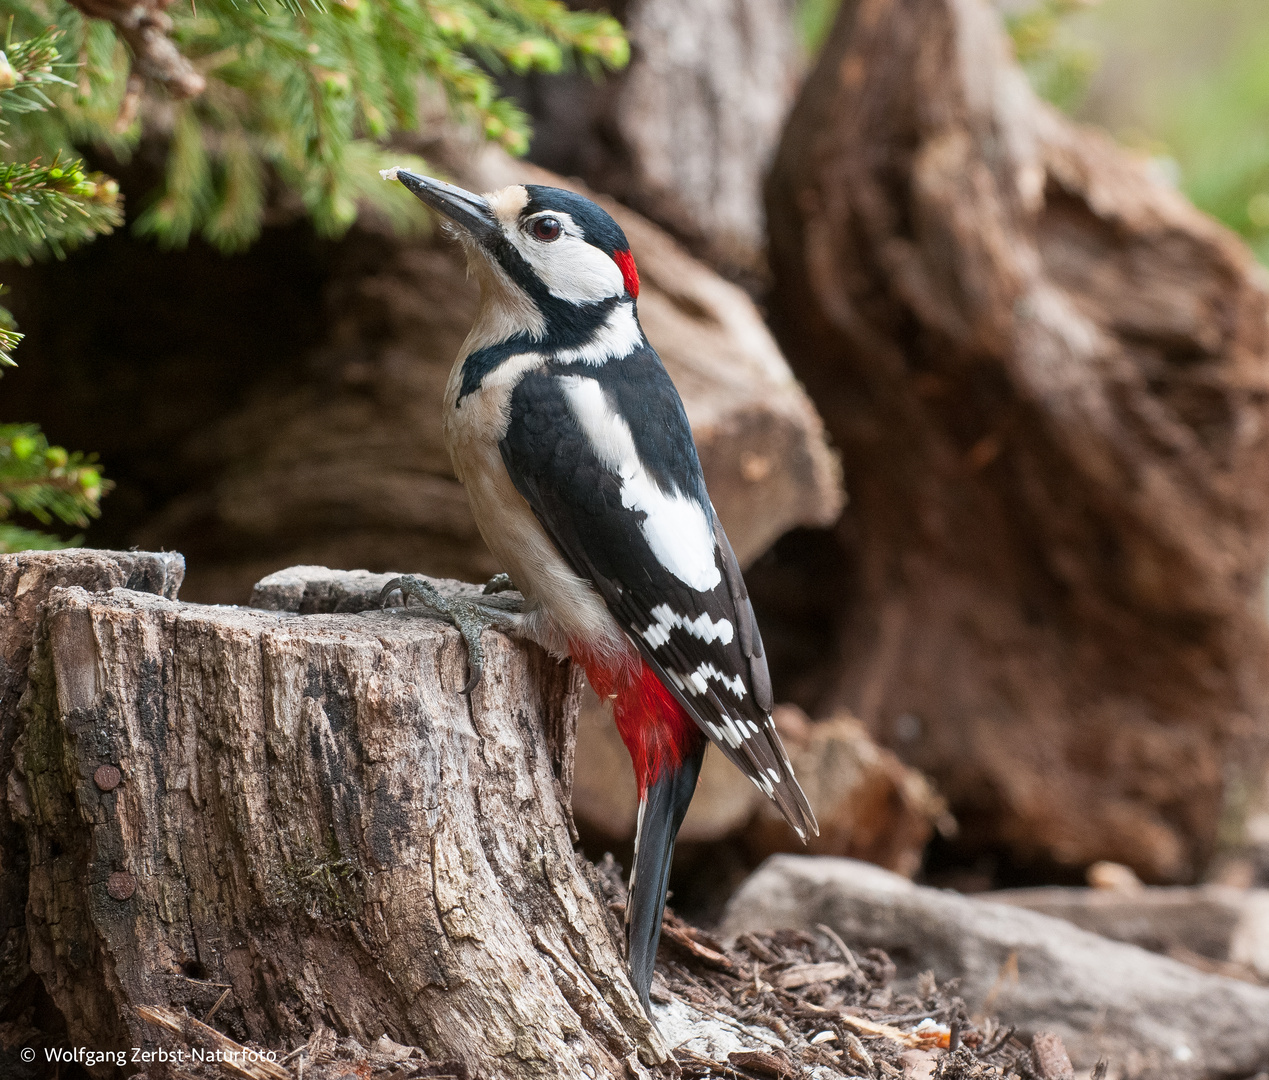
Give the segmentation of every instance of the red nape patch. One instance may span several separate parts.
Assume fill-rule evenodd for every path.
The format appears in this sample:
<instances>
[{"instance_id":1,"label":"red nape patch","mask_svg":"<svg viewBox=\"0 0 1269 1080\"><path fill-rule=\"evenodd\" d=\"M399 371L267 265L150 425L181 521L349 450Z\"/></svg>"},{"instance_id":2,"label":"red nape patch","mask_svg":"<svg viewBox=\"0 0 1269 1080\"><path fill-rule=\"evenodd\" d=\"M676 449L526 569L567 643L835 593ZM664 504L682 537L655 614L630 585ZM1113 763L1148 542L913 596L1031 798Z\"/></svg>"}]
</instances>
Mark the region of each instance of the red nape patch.
<instances>
[{"instance_id":1,"label":"red nape patch","mask_svg":"<svg viewBox=\"0 0 1269 1080\"><path fill-rule=\"evenodd\" d=\"M700 746L706 737L696 724L642 658L614 669L600 664L583 648L570 648L570 653L584 669L592 686L601 699L608 699L612 705L617 728L631 756L640 798L644 795L647 787L665 771L678 768L686 757Z\"/></svg>"},{"instance_id":2,"label":"red nape patch","mask_svg":"<svg viewBox=\"0 0 1269 1080\"><path fill-rule=\"evenodd\" d=\"M614 252L613 258L621 270L627 291L633 298L637 298L639 293L639 278L632 253L628 250Z\"/></svg>"}]
</instances>

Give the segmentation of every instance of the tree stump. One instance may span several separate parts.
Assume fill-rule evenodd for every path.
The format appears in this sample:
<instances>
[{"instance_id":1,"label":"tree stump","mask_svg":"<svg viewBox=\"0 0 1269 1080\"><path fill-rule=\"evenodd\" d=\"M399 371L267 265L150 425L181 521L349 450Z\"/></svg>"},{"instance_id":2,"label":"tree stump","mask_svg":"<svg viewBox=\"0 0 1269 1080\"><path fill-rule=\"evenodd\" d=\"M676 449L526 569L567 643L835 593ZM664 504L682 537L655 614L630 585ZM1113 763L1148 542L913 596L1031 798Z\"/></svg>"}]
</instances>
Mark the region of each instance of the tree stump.
<instances>
[{"instance_id":1,"label":"tree stump","mask_svg":"<svg viewBox=\"0 0 1269 1080\"><path fill-rule=\"evenodd\" d=\"M855 576L820 607L837 626L835 658L812 707L823 714L847 706L949 796L967 845L1068 875L1098 858L1126 863L1151 882L1193 879L1213 851L1225 798L1233 811L1265 740L1268 642L1261 593L1269 542L1269 303L1262 270L1236 236L1198 212L1142 162L1036 100L1011 56L998 17L983 0L848 0L789 121L768 188L773 329L842 451L852 501L835 533Z\"/></svg>"},{"instance_id":2,"label":"tree stump","mask_svg":"<svg viewBox=\"0 0 1269 1080\"><path fill-rule=\"evenodd\" d=\"M33 639L41 616L41 607L54 587L78 586L93 592L121 587L175 598L184 574L184 561L179 554L100 551L32 552L0 556L0 1009L29 977L25 911L27 896L28 863L24 829L12 818L4 786L13 766L13 751L19 728L19 702L26 687Z\"/></svg>"},{"instance_id":3,"label":"tree stump","mask_svg":"<svg viewBox=\"0 0 1269 1080\"><path fill-rule=\"evenodd\" d=\"M205 1015L227 990L216 1025L238 1040L287 1047L322 1023L369 1045L382 1035L463 1065L480 1078L642 1076L666 1054L628 982L616 921L603 904L590 868L573 850L567 806L580 675L532 646L487 633L484 678L468 699L458 693L466 678L466 655L456 630L413 612L375 610L316 615L192 605L121 589L99 594L63 587L51 591L35 646L10 791L31 851L28 917L32 967L65 1017L71 1037L99 1046L147 1045L157 1036L136 1011L141 1005Z\"/></svg>"}]
</instances>

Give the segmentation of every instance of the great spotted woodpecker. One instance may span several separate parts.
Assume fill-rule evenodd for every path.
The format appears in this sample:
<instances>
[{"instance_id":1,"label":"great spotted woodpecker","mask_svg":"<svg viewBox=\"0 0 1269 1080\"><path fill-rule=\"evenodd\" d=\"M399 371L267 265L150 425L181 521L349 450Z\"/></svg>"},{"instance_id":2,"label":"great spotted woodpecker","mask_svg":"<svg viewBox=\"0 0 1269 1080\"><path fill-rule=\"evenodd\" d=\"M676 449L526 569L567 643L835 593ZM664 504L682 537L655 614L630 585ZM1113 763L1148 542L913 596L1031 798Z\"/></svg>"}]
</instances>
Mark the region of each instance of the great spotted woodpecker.
<instances>
[{"instance_id":1,"label":"great spotted woodpecker","mask_svg":"<svg viewBox=\"0 0 1269 1080\"><path fill-rule=\"evenodd\" d=\"M472 688L481 675L480 629L494 625L580 662L597 694L611 701L618 730L632 757L640 803L625 925L633 984L650 1016L649 998L674 842L696 785L708 738L774 801L803 840L819 828L771 720L772 690L758 626L734 553L711 505L682 401L636 318L639 277L624 232L600 206L570 191L537 185L511 186L484 196L402 170L387 171L456 227L482 291L476 321L450 374L444 401L444 434L455 472L465 486L480 533L510 578L487 593L513 583L525 603L493 594L476 599L442 596L426 580L404 576L387 583L382 600L398 589L456 622L468 641Z\"/></svg>"}]
</instances>

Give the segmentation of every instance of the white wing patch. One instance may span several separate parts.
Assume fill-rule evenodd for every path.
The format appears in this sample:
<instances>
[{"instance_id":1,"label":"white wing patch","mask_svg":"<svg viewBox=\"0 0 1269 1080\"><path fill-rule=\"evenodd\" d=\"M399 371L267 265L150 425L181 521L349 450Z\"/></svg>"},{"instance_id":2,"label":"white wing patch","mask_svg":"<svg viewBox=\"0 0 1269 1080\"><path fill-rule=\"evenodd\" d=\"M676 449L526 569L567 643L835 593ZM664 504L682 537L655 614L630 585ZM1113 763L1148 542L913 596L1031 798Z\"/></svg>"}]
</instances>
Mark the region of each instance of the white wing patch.
<instances>
[{"instance_id":1,"label":"white wing patch","mask_svg":"<svg viewBox=\"0 0 1269 1080\"><path fill-rule=\"evenodd\" d=\"M708 690L707 680L711 678L720 683L737 698L742 698L747 694L743 682L739 676L728 677L709 662L703 662L697 669L685 675L671 668L665 669L670 678L680 690L694 697L706 694ZM732 735L722 735L734 746L739 746L741 741L751 736L742 726L747 722L742 719L738 723L729 716L724 715L721 720L731 728ZM749 724L753 735L757 735L758 731L755 725ZM710 725L709 732L717 734L716 728Z\"/></svg>"},{"instance_id":2,"label":"white wing patch","mask_svg":"<svg viewBox=\"0 0 1269 1080\"><path fill-rule=\"evenodd\" d=\"M634 302L624 302L617 305L588 342L576 348L559 350L553 354L553 359L566 363L578 362L596 365L602 364L609 360L628 356L644 342L643 334L634 313Z\"/></svg>"},{"instance_id":3,"label":"white wing patch","mask_svg":"<svg viewBox=\"0 0 1269 1080\"><path fill-rule=\"evenodd\" d=\"M713 679L720 683L738 699L743 699L746 694L746 689L742 680L739 675L729 677L720 671L712 664L704 661L692 674L691 678L701 689L701 693L706 692L706 679ZM743 732L737 731L738 740L747 737Z\"/></svg>"},{"instance_id":4,"label":"white wing patch","mask_svg":"<svg viewBox=\"0 0 1269 1080\"><path fill-rule=\"evenodd\" d=\"M711 590L721 582L721 573L716 562L714 533L705 510L699 503L677 492L668 495L656 484L640 460L628 424L612 410L597 380L572 375L559 377L562 390L580 426L601 461L620 477L622 506L645 513L640 528L652 552L663 567L688 586L702 592Z\"/></svg>"},{"instance_id":5,"label":"white wing patch","mask_svg":"<svg viewBox=\"0 0 1269 1080\"><path fill-rule=\"evenodd\" d=\"M673 611L668 604L663 603L651 609L650 613L656 621L643 631L643 637L654 650L668 643L672 629L681 628L705 643L717 641L724 645L730 644L734 635L734 629L730 621L724 618L714 622L707 613L701 613L694 621Z\"/></svg>"}]
</instances>

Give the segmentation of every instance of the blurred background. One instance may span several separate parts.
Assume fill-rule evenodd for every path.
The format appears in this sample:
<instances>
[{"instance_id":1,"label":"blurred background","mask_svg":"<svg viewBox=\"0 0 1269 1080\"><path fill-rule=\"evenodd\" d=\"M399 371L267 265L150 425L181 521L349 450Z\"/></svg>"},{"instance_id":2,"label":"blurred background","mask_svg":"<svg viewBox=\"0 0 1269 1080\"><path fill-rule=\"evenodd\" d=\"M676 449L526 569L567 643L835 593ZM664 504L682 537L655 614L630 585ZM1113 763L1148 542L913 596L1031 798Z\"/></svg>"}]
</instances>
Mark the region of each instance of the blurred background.
<instances>
[{"instance_id":1,"label":"blurred background","mask_svg":"<svg viewBox=\"0 0 1269 1080\"><path fill-rule=\"evenodd\" d=\"M290 564L409 571L480 580L498 570L478 537L439 438L440 389L473 315L475 295L455 246L376 170L401 163L483 190L513 182L560 183L601 197L628 232L644 283L639 315L686 400L715 503L745 566L771 657L781 727L825 828L816 851L849 854L964 891L1083 880L1108 862L1150 883L1269 883L1269 641L1264 596L1269 520L1269 11L1263 0L903 0L630 0L601 9L499 0L341 0L328 4L2 0L11 28L0 79L7 171L0 203L0 253L16 332L0 393L0 542L7 551L63 543L183 551L186 601L247 604L255 581ZM711 757L680 844L674 903L706 920L759 859L796 841L733 770ZM627 757L596 700L581 719L575 811L586 852L629 858L636 800Z\"/></svg>"}]
</instances>

